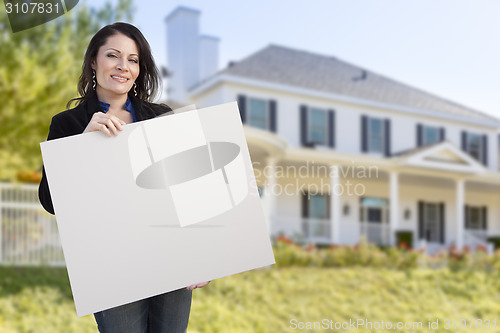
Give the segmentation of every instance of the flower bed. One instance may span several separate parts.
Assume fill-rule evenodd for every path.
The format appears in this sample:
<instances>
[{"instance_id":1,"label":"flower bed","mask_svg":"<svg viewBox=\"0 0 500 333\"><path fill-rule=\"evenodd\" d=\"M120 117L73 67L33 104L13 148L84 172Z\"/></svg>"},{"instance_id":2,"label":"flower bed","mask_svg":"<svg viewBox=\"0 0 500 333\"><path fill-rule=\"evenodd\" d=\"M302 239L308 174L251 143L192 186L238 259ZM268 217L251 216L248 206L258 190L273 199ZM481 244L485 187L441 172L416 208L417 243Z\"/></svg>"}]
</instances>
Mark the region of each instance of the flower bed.
<instances>
[{"instance_id":1,"label":"flower bed","mask_svg":"<svg viewBox=\"0 0 500 333\"><path fill-rule=\"evenodd\" d=\"M402 269L425 268L442 268L447 267L451 270L500 270L500 250L493 254L489 255L484 247L479 247L473 252L465 246L460 252L452 247L447 250L431 255L426 254L423 250L413 250L405 243L401 243L396 247L388 247L382 248L364 241L352 246L335 245L328 247L321 247L311 244L299 245L286 236L280 236L273 239L274 253L277 265L282 267L297 266L330 267L342 267L365 266L380 268Z\"/></svg>"}]
</instances>

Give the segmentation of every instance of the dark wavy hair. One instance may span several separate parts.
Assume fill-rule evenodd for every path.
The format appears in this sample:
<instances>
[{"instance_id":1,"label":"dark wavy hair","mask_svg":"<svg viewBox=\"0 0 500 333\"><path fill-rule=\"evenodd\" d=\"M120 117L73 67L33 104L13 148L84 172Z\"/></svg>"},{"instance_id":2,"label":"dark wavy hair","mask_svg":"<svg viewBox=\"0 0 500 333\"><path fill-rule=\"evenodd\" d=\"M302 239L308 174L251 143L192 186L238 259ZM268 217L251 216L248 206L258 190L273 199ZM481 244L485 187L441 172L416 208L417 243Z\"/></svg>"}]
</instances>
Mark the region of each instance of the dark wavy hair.
<instances>
[{"instance_id":1,"label":"dark wavy hair","mask_svg":"<svg viewBox=\"0 0 500 333\"><path fill-rule=\"evenodd\" d=\"M78 86L78 92L81 97L71 99L67 104L68 109L73 102L80 104L87 100L94 91L92 87L93 85L93 74L91 66L92 61L96 59L99 48L106 43L109 37L120 33L135 41L137 47L139 52L139 65L140 69L139 74L135 82L136 84L137 98L143 101L152 102L158 93L160 82L160 76L159 71L154 61L149 44L139 29L130 24L122 22L118 22L101 28L92 38L87 48L82 66L82 72L79 79ZM132 88L128 95L134 94Z\"/></svg>"}]
</instances>

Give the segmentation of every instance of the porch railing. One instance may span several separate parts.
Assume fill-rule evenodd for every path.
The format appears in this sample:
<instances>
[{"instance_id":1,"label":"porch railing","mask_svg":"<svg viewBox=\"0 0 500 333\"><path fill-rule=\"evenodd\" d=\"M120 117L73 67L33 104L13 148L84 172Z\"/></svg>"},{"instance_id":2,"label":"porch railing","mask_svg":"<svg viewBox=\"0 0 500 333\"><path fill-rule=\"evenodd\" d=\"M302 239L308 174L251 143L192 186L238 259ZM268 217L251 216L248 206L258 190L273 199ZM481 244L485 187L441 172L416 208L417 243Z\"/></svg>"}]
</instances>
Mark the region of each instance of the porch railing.
<instances>
[{"instance_id":1,"label":"porch railing","mask_svg":"<svg viewBox=\"0 0 500 333\"><path fill-rule=\"evenodd\" d=\"M364 222L360 222L360 231L361 235L365 235L367 241L379 245L389 245L390 241L390 231L388 223L378 223Z\"/></svg>"},{"instance_id":2,"label":"porch railing","mask_svg":"<svg viewBox=\"0 0 500 333\"><path fill-rule=\"evenodd\" d=\"M0 264L5 265L55 265L60 266L65 265L62 249L55 218L51 215L44 211L39 202L37 191L39 186L30 184L20 184L0 183Z\"/></svg>"},{"instance_id":3,"label":"porch railing","mask_svg":"<svg viewBox=\"0 0 500 333\"><path fill-rule=\"evenodd\" d=\"M294 217L275 217L271 219L271 234L283 234L291 236L296 235L304 241L309 243L313 243L332 244L331 221L328 219L300 218Z\"/></svg>"},{"instance_id":4,"label":"porch railing","mask_svg":"<svg viewBox=\"0 0 500 333\"><path fill-rule=\"evenodd\" d=\"M488 241L488 235L487 230L464 229L464 246L468 246L471 250L475 251L479 247L484 247L488 253L493 253L494 249L494 244Z\"/></svg>"}]
</instances>

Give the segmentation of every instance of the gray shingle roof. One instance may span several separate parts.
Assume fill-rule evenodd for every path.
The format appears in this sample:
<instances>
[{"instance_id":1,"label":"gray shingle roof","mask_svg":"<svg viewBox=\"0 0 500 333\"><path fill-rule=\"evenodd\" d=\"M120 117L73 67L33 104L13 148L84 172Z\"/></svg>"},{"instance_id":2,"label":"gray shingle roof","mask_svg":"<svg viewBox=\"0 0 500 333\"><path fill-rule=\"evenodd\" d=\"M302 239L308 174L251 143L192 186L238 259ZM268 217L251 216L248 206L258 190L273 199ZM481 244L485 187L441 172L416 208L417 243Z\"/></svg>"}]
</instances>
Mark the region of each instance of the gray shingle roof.
<instances>
[{"instance_id":1,"label":"gray shingle roof","mask_svg":"<svg viewBox=\"0 0 500 333\"><path fill-rule=\"evenodd\" d=\"M439 97L335 58L275 45L270 45L221 71L220 74L227 74L305 88L324 92L337 94L385 103L461 116L486 121L500 122L500 120L484 113Z\"/></svg>"}]
</instances>

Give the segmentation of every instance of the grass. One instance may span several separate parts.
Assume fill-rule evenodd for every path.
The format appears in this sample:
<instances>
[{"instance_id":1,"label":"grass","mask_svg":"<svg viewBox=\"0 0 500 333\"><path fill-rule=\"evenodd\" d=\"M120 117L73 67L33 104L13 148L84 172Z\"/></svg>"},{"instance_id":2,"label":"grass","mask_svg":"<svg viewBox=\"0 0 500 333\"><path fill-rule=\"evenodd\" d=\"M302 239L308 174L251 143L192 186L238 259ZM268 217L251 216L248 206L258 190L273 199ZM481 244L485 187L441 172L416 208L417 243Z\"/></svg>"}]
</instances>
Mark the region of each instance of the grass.
<instances>
[{"instance_id":1,"label":"grass","mask_svg":"<svg viewBox=\"0 0 500 333\"><path fill-rule=\"evenodd\" d=\"M399 270L356 267L345 268L289 267L274 267L239 274L214 281L206 288L194 290L189 332L292 332L291 322L320 322L324 319L340 322L361 319L377 322L423 322L423 329L390 330L394 332L436 332L428 329L428 321L439 319L441 331L468 332L472 330L443 330L445 319L464 319L477 318L495 320L500 312L500 279L497 273L481 271L462 271L452 272L447 269L433 270L423 269ZM20 332L49 333L60 332L97 332L96 326L92 315L77 319L65 268L18 268L0 267L0 333ZM370 332L368 330L328 329L332 332ZM476 332L500 332L500 317L497 328L481 329Z\"/></svg>"}]
</instances>

